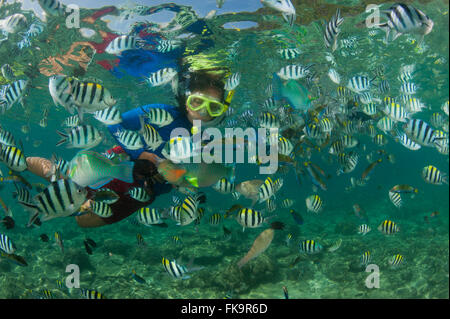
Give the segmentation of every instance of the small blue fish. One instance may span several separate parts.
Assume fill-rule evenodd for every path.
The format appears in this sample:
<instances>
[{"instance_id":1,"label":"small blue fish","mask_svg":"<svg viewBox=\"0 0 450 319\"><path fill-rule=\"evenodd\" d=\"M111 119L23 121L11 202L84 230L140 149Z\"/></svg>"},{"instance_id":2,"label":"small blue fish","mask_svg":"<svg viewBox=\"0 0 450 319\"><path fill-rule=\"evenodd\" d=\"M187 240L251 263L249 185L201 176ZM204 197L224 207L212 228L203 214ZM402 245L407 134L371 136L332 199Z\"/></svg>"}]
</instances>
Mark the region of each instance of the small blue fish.
<instances>
[{"instance_id":1,"label":"small blue fish","mask_svg":"<svg viewBox=\"0 0 450 319\"><path fill-rule=\"evenodd\" d=\"M144 279L138 275L137 274L135 270L133 268L132 273L132 278L139 283L143 284L147 284L146 283L145 279Z\"/></svg>"},{"instance_id":2,"label":"small blue fish","mask_svg":"<svg viewBox=\"0 0 450 319\"><path fill-rule=\"evenodd\" d=\"M302 225L303 223L303 219L301 215L294 210L292 208L290 211L291 215L295 221L298 225Z\"/></svg>"}]
</instances>

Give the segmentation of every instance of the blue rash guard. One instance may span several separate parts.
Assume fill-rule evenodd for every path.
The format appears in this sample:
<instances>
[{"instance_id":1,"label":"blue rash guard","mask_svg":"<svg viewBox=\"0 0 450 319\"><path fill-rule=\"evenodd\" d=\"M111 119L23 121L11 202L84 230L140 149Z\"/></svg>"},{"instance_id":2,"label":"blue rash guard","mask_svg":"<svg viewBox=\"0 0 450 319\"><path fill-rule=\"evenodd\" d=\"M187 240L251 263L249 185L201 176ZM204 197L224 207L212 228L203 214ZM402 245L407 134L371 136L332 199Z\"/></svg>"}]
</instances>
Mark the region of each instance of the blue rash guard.
<instances>
[{"instance_id":1,"label":"blue rash guard","mask_svg":"<svg viewBox=\"0 0 450 319\"><path fill-rule=\"evenodd\" d=\"M178 128L186 128L190 133L192 125L188 120L185 115L178 110L178 107L164 104L148 104L134 109L124 113L122 113L122 123L107 126L109 131L118 144L123 148L126 153L130 156L131 160L135 160L145 151L152 153L162 158L164 158L161 152L166 143L162 143L156 150L148 150L144 148L136 150L128 150L123 144L118 141L118 137L114 134L123 129L128 130L138 131L141 129L140 118L142 115L146 124L150 124L142 109L148 112L150 108L160 108L164 109L170 113L174 119L172 123L163 127L153 124L151 124L160 135L164 142L169 141L172 130ZM154 186L155 195L169 192L172 188L171 184L166 183L164 184L159 184ZM145 146L146 145L142 137L140 138Z\"/></svg>"}]
</instances>

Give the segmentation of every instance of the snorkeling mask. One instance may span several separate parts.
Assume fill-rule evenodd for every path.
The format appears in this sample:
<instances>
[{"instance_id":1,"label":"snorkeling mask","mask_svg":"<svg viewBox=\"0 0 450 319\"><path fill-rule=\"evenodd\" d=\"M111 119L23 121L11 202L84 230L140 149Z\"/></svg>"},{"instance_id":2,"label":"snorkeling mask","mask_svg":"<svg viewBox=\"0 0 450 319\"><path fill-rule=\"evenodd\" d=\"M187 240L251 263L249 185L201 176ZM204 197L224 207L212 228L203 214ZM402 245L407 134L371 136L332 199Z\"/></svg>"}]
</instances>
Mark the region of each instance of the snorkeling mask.
<instances>
[{"instance_id":1,"label":"snorkeling mask","mask_svg":"<svg viewBox=\"0 0 450 319\"><path fill-rule=\"evenodd\" d=\"M218 117L224 114L227 110L230 104L234 94L234 90L229 91L224 103L219 102L217 99L214 99L202 94L196 93L198 94L191 94L188 92L189 95L187 99L186 104L192 111L198 111L206 108L208 114L212 117Z\"/></svg>"}]
</instances>

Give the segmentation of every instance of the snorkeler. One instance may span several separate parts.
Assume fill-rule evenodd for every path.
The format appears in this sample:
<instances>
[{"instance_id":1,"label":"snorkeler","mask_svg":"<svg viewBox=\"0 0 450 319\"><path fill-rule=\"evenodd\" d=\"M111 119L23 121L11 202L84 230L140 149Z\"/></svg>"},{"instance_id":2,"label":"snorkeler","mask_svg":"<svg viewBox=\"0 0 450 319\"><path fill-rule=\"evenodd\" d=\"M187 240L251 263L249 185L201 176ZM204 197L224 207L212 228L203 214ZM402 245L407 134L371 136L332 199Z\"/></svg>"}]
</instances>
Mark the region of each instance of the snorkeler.
<instances>
[{"instance_id":1,"label":"snorkeler","mask_svg":"<svg viewBox=\"0 0 450 319\"><path fill-rule=\"evenodd\" d=\"M126 130L137 131L141 130L141 117L147 125L149 120L147 114L153 109L161 109L168 112L172 118L170 124L164 126L152 125L158 133L163 141L169 141L172 130L178 128L182 128L192 131L193 120L200 120L203 127L212 127L222 122L225 117L234 92L232 91L225 97L224 83L220 76L212 74L206 70L201 70L189 74L181 79L179 93L177 97L178 102L178 106L174 106L163 104L150 104L139 107L122 114L122 122L118 124L107 126L110 132L117 142L132 160L139 159L146 159L158 165L163 157L162 151L166 143L163 143L155 149L150 151L142 147L135 149L128 148L121 143L118 132ZM155 188L160 187L155 184Z\"/></svg>"},{"instance_id":2,"label":"snorkeler","mask_svg":"<svg viewBox=\"0 0 450 319\"><path fill-rule=\"evenodd\" d=\"M169 140L171 131L176 128L183 128L191 130L193 120L202 120L202 125L209 126L217 125L223 120L230 101L230 95L226 100L225 95L224 83L216 76L204 71L191 73L189 79L185 85L186 91L177 96L179 107L162 104L151 104L140 107L122 114L122 124L108 126L109 130L117 140L116 132L124 129L139 131L141 124L141 118L152 108L160 108L169 112L173 119L170 124L159 128L153 125L164 141ZM111 189L119 195L119 200L110 206L114 215L107 218L103 218L89 211L91 201L89 200L82 206L82 210L88 212L75 217L79 227L97 227L117 222L131 215L141 208L150 205L158 195L169 192L174 188L158 173L156 165L161 161L163 145L151 152L142 149L130 150L123 146L114 147L106 152L118 154L126 152L134 162L133 171L133 182L129 183L118 179L114 179L101 187ZM42 177L48 179L52 168L52 163L48 159L36 157L27 157L27 165L30 172ZM150 200L144 202L135 200L128 194L129 190L136 186L143 187L150 196ZM93 188L88 188L88 198L92 197L95 192Z\"/></svg>"}]
</instances>

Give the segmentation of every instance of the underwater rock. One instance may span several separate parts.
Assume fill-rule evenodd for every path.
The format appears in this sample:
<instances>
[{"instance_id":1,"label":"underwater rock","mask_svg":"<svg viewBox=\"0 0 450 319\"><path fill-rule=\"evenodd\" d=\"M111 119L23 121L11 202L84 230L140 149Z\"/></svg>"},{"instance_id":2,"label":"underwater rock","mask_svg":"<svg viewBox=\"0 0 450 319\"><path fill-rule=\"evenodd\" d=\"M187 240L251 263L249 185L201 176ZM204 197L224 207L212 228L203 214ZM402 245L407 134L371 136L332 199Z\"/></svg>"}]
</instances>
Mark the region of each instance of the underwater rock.
<instances>
[{"instance_id":1,"label":"underwater rock","mask_svg":"<svg viewBox=\"0 0 450 319\"><path fill-rule=\"evenodd\" d=\"M220 270L214 275L209 278L208 286L212 285L224 291L231 290L238 294L244 294L249 292L261 284L280 281L280 273L276 271L275 263L271 258L266 255L261 255L257 259L253 260L240 269L237 266L237 261L234 262L224 270Z\"/></svg>"},{"instance_id":2,"label":"underwater rock","mask_svg":"<svg viewBox=\"0 0 450 319\"><path fill-rule=\"evenodd\" d=\"M358 225L354 223L348 222L340 222L342 223L338 223L335 227L335 232L336 234L347 235L347 236L356 234L356 232Z\"/></svg>"}]
</instances>

